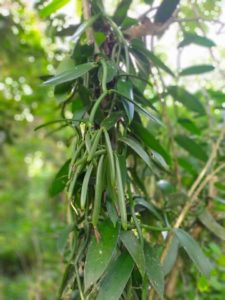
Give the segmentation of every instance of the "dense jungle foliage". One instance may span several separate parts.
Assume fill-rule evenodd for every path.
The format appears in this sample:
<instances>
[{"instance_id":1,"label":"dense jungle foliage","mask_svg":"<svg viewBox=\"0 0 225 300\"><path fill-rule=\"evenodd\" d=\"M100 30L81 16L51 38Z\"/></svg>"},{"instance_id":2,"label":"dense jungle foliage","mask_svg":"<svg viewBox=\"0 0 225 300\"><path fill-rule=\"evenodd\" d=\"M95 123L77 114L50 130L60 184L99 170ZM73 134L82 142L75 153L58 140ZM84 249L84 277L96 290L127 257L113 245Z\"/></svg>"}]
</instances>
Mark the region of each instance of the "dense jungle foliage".
<instances>
[{"instance_id":1,"label":"dense jungle foliage","mask_svg":"<svg viewBox=\"0 0 225 300\"><path fill-rule=\"evenodd\" d=\"M225 101L224 24L225 2L221 0L119 0L17 0L0 0L0 154L0 201L1 205L0 254L0 300L101 299L203 299L223 300L225 292L225 151Z\"/></svg>"}]
</instances>

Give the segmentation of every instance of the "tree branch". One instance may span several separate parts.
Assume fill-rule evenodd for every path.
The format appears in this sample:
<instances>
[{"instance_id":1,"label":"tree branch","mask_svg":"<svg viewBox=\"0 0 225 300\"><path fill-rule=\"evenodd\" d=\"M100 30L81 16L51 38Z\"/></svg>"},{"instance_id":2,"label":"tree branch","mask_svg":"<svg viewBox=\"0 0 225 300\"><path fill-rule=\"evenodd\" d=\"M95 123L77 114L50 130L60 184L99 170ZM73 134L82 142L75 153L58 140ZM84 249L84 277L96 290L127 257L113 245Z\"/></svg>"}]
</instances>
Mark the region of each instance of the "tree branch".
<instances>
[{"instance_id":1,"label":"tree branch","mask_svg":"<svg viewBox=\"0 0 225 300\"><path fill-rule=\"evenodd\" d=\"M83 10L83 14L85 22L86 21L90 19L91 15L91 9L89 0L82 0ZM87 42L89 45L94 43L94 34L93 29L92 27L88 27L86 30L87 40Z\"/></svg>"},{"instance_id":2,"label":"tree branch","mask_svg":"<svg viewBox=\"0 0 225 300\"><path fill-rule=\"evenodd\" d=\"M186 216L193 204L193 203L207 184L210 179L225 165L222 165L219 167L213 172L206 177L204 181L199 185L199 184L207 172L216 157L218 150L223 139L225 134L225 121L224 121L222 130L214 146L213 147L211 154L205 166L190 189L188 193L189 199L186 203L176 221L174 225L174 228L179 228L183 222ZM167 242L161 257L161 262L163 262L169 250L174 235L173 233L169 235Z\"/></svg>"}]
</instances>

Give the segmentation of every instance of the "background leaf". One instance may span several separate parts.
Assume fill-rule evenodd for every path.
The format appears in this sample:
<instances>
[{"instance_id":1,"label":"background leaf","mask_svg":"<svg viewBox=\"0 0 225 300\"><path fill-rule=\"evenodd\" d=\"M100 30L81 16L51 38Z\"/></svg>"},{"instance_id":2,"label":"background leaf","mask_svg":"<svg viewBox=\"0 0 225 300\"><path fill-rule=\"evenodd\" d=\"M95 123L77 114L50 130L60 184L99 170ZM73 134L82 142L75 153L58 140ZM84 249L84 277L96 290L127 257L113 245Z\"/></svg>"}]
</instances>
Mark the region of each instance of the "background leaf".
<instances>
[{"instance_id":1,"label":"background leaf","mask_svg":"<svg viewBox=\"0 0 225 300\"><path fill-rule=\"evenodd\" d=\"M163 268L164 276L166 276L172 269L176 261L178 253L179 246L179 242L175 235L172 241L170 247L166 256L163 262Z\"/></svg>"},{"instance_id":2,"label":"background leaf","mask_svg":"<svg viewBox=\"0 0 225 300\"><path fill-rule=\"evenodd\" d=\"M133 130L134 128L134 133L142 140L144 144L153 150L159 153L165 160L169 165L170 163L170 157L169 155L160 144L154 137L150 132L149 130L144 127L139 123L136 122L132 124Z\"/></svg>"},{"instance_id":3,"label":"background leaf","mask_svg":"<svg viewBox=\"0 0 225 300\"><path fill-rule=\"evenodd\" d=\"M195 75L206 73L213 71L215 69L214 66L210 65L196 65L194 66L188 67L182 70L181 71L179 74L180 76L184 76Z\"/></svg>"},{"instance_id":4,"label":"background leaf","mask_svg":"<svg viewBox=\"0 0 225 300\"><path fill-rule=\"evenodd\" d=\"M190 110L198 113L202 115L203 114L205 114L205 110L204 107L198 99L198 98L184 89L184 88L176 86L170 86L168 87L167 88L168 92L174 99L175 100L183 104L186 108Z\"/></svg>"},{"instance_id":5,"label":"background leaf","mask_svg":"<svg viewBox=\"0 0 225 300\"><path fill-rule=\"evenodd\" d=\"M207 276L209 276L210 272L211 272L212 268L211 264L197 243L188 233L181 229L175 229L174 232L180 243L197 267L199 271L203 274Z\"/></svg>"},{"instance_id":6,"label":"background leaf","mask_svg":"<svg viewBox=\"0 0 225 300\"><path fill-rule=\"evenodd\" d=\"M217 222L216 221L207 209L204 209L204 211L198 217L202 224L205 225L208 230L209 230L216 236L222 240L225 241L225 228L223 227Z\"/></svg>"},{"instance_id":7,"label":"background leaf","mask_svg":"<svg viewBox=\"0 0 225 300\"><path fill-rule=\"evenodd\" d=\"M121 1L120 1L117 7L113 17L113 20L119 25L123 22L127 14L129 8L132 2L132 0L123 0Z\"/></svg>"},{"instance_id":8,"label":"background leaf","mask_svg":"<svg viewBox=\"0 0 225 300\"><path fill-rule=\"evenodd\" d=\"M183 40L179 43L178 47L184 47L191 44L195 44L201 46L209 48L217 45L210 39L204 36L201 36L194 33L186 33Z\"/></svg>"},{"instance_id":9,"label":"background leaf","mask_svg":"<svg viewBox=\"0 0 225 300\"><path fill-rule=\"evenodd\" d=\"M194 157L202 161L206 161L208 158L208 156L202 147L192 139L186 136L182 135L177 135L175 138L176 142L184 149L188 152Z\"/></svg>"},{"instance_id":10,"label":"background leaf","mask_svg":"<svg viewBox=\"0 0 225 300\"><path fill-rule=\"evenodd\" d=\"M39 11L40 16L43 18L50 16L50 15L58 10L70 2L70 0L51 0L50 2Z\"/></svg>"},{"instance_id":11,"label":"background leaf","mask_svg":"<svg viewBox=\"0 0 225 300\"><path fill-rule=\"evenodd\" d=\"M155 16L155 22L161 23L165 23L173 14L177 7L180 2L180 0L163 0L158 9Z\"/></svg>"}]
</instances>

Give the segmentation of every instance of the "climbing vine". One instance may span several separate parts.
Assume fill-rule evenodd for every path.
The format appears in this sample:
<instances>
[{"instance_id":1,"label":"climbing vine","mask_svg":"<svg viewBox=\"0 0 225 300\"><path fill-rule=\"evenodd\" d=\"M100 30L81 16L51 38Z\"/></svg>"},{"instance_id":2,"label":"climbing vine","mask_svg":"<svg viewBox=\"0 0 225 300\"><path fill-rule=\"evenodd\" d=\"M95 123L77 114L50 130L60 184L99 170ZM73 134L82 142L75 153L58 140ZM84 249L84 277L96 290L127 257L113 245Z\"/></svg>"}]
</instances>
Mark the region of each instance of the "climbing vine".
<instances>
[{"instance_id":1,"label":"climbing vine","mask_svg":"<svg viewBox=\"0 0 225 300\"><path fill-rule=\"evenodd\" d=\"M171 122L171 112L167 112L166 99L171 98L190 114L200 118L206 114L205 107L196 95L190 93L184 87L176 85L177 75L152 51L148 49L142 36L147 34L158 35L170 25L179 1L164 1L157 11L154 25L141 25L134 19L127 17L127 11L132 1L121 1L112 17L106 14L100 1L82 1L86 10L85 18L72 37L73 45L72 53L60 65L56 75L49 78L43 85L53 85L55 96L61 99L62 118L58 121L73 128L73 141L71 145L72 156L62 167L56 177L52 187L52 195L66 189L68 212L68 224L59 237L59 247L64 259L66 266L58 297L60 299L72 293L74 299L145 299L164 298L164 279L171 271L177 258L179 245L182 246L201 272L205 275L210 275L211 264L197 243L188 232L194 221L199 217L205 220L207 203L196 204L199 197L213 176L221 171L220 158L216 161L219 148L224 136L224 126L210 153L210 145L205 149L193 137L176 133ZM211 41L205 37L194 34L185 35L179 47L195 42L209 47L213 46ZM185 76L213 71L214 67L210 65L198 65L181 71L178 76ZM196 162L198 171L194 170L189 161L176 155L179 147L188 152ZM197 130L193 122L183 118L178 118L180 125L195 134ZM174 85L165 86L162 75L169 76ZM160 140L155 136L161 134L168 129L168 135L165 141ZM180 201L175 209L170 202L171 197L178 197ZM72 118L66 118L65 110L72 112ZM185 172L189 173L189 177L182 181L182 177ZM190 220L181 228L187 215ZM153 26L157 26L158 30L148 31ZM177 118L176 108L173 117ZM193 213L194 203L197 208ZM168 15L162 14L165 9ZM46 12L48 6L41 11Z\"/></svg>"}]
</instances>

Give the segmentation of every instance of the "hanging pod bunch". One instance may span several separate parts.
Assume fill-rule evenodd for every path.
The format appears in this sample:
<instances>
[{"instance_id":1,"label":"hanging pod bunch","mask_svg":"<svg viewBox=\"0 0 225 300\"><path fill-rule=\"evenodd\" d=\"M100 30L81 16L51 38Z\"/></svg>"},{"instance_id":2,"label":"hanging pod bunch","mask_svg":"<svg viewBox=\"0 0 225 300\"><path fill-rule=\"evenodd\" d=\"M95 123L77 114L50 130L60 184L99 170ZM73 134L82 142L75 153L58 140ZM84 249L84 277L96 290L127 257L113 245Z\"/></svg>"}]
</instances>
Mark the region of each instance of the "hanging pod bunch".
<instances>
[{"instance_id":1,"label":"hanging pod bunch","mask_svg":"<svg viewBox=\"0 0 225 300\"><path fill-rule=\"evenodd\" d=\"M60 170L56 177L55 184L62 180L59 191L65 188L67 192L69 226L60 237L65 261L67 265L59 293L59 299L71 291L80 299L114 300L125 299L147 299L150 288L156 292L159 298L163 299L165 274L169 273L177 257L179 243L185 249L200 271L207 275L210 269L209 263L198 246L186 232L177 229L173 233L173 238L164 263L161 264L159 255L164 242L161 231L170 231L171 215L167 205L170 195L168 190L176 189L170 183L170 176L175 172L170 172L171 162L170 152L162 146L151 129L163 124L156 113L160 106L155 99L151 103L144 93L147 87L151 89L149 94L157 95L157 89L149 78L152 66L164 72L173 78L174 74L157 56L147 49L143 39L127 40L123 32L130 26L134 24L131 18L127 18L127 12L132 1L120 1L113 17L106 16L100 1L92 0L92 17L80 25L73 36L74 48L70 57L61 62L56 75L46 80L45 85L54 85L54 94L59 98L63 117L68 109L73 118L62 120L71 128L73 144L71 158ZM170 86L166 92L195 112L203 114L204 110L201 104L183 89ZM180 143L190 154L191 143ZM93 43L88 43L87 37L92 34ZM68 95L63 102L62 95Z\"/></svg>"}]
</instances>

